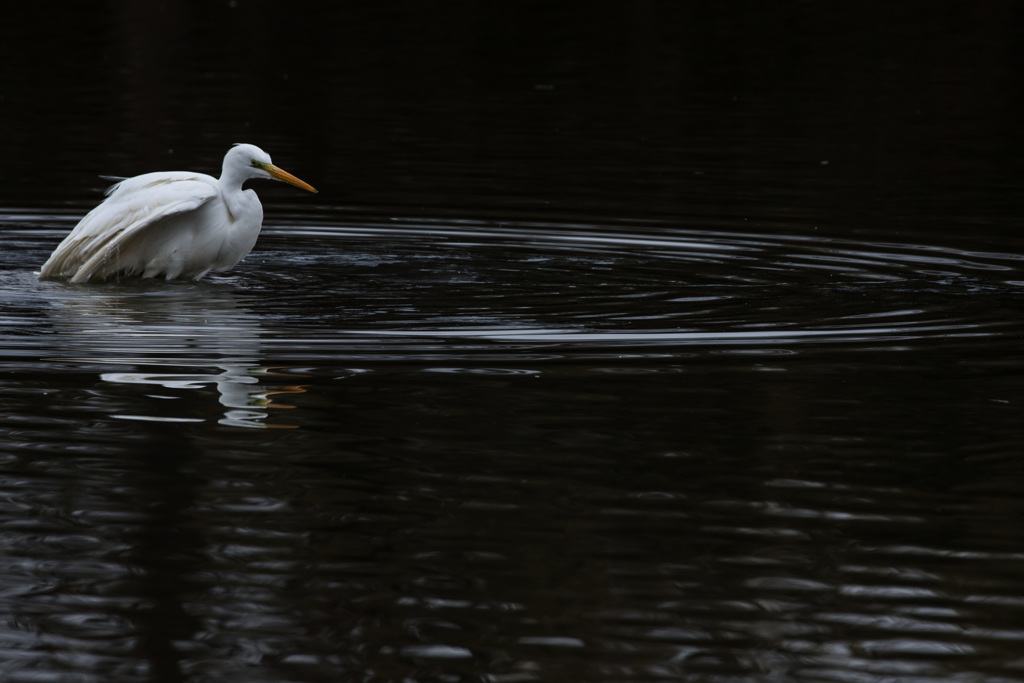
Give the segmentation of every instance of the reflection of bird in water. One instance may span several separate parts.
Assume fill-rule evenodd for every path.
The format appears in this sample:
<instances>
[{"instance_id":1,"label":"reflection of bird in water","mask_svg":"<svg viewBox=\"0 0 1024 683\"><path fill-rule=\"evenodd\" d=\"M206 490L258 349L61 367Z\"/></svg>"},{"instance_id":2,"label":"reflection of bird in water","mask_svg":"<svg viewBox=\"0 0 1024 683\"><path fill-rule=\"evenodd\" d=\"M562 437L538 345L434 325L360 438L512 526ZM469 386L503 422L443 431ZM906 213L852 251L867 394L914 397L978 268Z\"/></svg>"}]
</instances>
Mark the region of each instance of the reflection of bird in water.
<instances>
[{"instance_id":1,"label":"reflection of bird in water","mask_svg":"<svg viewBox=\"0 0 1024 683\"><path fill-rule=\"evenodd\" d=\"M187 283L156 287L139 281L135 286L123 285L113 289L53 288L46 310L60 338L64 359L103 369L99 377L113 385L135 384L142 390L127 404L118 399L97 404L117 418L161 422L204 422L211 419L225 425L249 427L287 427L292 425L267 423L272 410L293 407L279 402L274 395L304 393L304 386L276 384L289 374L282 368L272 369L262 365L261 337L265 334L259 319L230 288L208 283ZM208 404L209 387L215 387L220 409ZM156 386L173 391L153 393Z\"/></svg>"},{"instance_id":2,"label":"reflection of bird in water","mask_svg":"<svg viewBox=\"0 0 1024 683\"><path fill-rule=\"evenodd\" d=\"M244 144L235 146L225 155L220 178L189 172L157 172L126 179L111 187L106 199L82 219L56 249L41 269L40 278L67 279L75 283L126 275L139 275L144 278L162 276L169 280L179 278L201 279L208 273L228 270L246 256L254 246L262 227L263 211L256 192L242 189L245 180L263 178L280 180L315 193L313 187L272 164L270 156L258 147Z\"/></svg>"},{"instance_id":3,"label":"reflection of bird in water","mask_svg":"<svg viewBox=\"0 0 1024 683\"><path fill-rule=\"evenodd\" d=\"M273 390L261 387L258 375L279 375L283 373L243 364L225 364L213 366L221 370L220 374L191 373L183 374L160 372L114 372L101 374L101 380L114 383L159 386L171 389L200 389L211 383L216 385L219 403L226 409L218 422L225 425L244 427L294 428L295 425L263 422L268 416L268 408L289 409L295 406L276 402L269 397L276 395L305 393L305 387L301 385L280 386ZM120 414L114 416L124 419L161 422L203 422L203 418L154 416L150 415ZM225 359L240 361L245 359Z\"/></svg>"}]
</instances>

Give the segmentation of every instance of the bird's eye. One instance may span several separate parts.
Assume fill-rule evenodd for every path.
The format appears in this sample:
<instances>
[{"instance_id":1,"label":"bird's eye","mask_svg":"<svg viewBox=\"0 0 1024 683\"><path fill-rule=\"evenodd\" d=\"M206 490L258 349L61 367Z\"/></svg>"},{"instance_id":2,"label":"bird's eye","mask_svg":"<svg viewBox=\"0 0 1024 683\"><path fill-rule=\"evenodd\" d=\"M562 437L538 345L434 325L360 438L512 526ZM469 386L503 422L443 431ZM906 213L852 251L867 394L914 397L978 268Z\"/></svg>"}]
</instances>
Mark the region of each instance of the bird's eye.
<instances>
[{"instance_id":1,"label":"bird's eye","mask_svg":"<svg viewBox=\"0 0 1024 683\"><path fill-rule=\"evenodd\" d=\"M261 166L260 162L254 159L251 162L251 166L256 168L260 168Z\"/></svg>"}]
</instances>

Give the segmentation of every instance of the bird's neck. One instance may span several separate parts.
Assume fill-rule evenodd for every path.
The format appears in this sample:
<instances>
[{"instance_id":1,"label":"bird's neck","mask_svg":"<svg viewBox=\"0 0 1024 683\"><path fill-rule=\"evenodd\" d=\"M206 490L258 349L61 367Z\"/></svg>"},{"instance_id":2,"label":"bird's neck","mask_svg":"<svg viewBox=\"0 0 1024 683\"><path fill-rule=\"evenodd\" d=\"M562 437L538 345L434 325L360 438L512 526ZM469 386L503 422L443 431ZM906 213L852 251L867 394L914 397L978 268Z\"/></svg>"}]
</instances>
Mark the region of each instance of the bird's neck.
<instances>
[{"instance_id":1,"label":"bird's neck","mask_svg":"<svg viewBox=\"0 0 1024 683\"><path fill-rule=\"evenodd\" d=\"M248 198L241 187L248 177L232 169L224 168L218 183L220 193L233 220L245 215L248 204Z\"/></svg>"},{"instance_id":2,"label":"bird's neck","mask_svg":"<svg viewBox=\"0 0 1024 683\"><path fill-rule=\"evenodd\" d=\"M251 176L246 172L251 169L245 168L241 168L235 164L229 167L226 163L222 168L222 172L218 182L221 189L225 195L229 194L238 193L242 190L243 183Z\"/></svg>"}]
</instances>

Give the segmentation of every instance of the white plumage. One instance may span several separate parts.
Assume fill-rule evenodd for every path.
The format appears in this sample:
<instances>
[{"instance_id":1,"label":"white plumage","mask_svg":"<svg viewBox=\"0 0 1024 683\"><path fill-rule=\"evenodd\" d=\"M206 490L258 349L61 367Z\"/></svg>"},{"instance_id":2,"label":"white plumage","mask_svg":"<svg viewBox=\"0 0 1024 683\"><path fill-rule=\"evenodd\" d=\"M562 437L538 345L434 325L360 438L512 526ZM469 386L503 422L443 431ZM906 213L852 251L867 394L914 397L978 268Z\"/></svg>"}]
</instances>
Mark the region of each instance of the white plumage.
<instances>
[{"instance_id":1,"label":"white plumage","mask_svg":"<svg viewBox=\"0 0 1024 683\"><path fill-rule=\"evenodd\" d=\"M56 249L41 269L39 279L66 279L74 283L104 280L111 277L131 276L200 279L208 273L228 270L248 254L255 244L262 226L263 211L256 192L242 189L245 180L257 178L277 179L315 193L313 187L272 164L270 156L258 147L245 144L235 146L225 155L220 178L189 172L157 172L126 179L111 187L102 203L86 215Z\"/></svg>"}]
</instances>

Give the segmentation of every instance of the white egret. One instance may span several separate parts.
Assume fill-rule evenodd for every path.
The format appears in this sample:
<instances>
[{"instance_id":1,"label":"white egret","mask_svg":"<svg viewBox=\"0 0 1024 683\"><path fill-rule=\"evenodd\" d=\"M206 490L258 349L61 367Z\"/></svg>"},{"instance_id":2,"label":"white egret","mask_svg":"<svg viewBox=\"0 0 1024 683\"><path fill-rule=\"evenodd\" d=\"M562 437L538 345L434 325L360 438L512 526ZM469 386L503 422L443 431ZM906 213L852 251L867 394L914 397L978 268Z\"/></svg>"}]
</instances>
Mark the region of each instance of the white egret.
<instances>
[{"instance_id":1,"label":"white egret","mask_svg":"<svg viewBox=\"0 0 1024 683\"><path fill-rule=\"evenodd\" d=\"M256 192L242 189L245 180L263 178L280 180L311 192L317 192L312 186L273 165L268 154L256 146L240 143L225 154L220 178L189 172L156 172L125 179L110 188L104 201L85 216L61 243L42 267L39 278L66 279L74 283L103 280L112 277L129 276L201 279L208 273L228 270L246 256L255 245L262 226L263 210Z\"/></svg>"}]
</instances>

